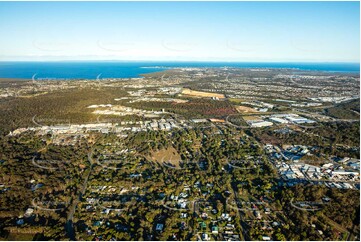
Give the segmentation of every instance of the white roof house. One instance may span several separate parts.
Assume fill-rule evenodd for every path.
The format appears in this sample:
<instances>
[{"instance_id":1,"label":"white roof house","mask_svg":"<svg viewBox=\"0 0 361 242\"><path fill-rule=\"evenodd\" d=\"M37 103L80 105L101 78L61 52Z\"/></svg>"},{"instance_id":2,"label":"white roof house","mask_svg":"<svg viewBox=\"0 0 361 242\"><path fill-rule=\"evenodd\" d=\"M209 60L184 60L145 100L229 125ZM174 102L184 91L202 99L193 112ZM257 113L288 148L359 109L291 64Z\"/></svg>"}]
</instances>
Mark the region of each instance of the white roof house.
<instances>
[{"instance_id":1,"label":"white roof house","mask_svg":"<svg viewBox=\"0 0 361 242\"><path fill-rule=\"evenodd\" d=\"M268 236L262 236L262 240L266 241L270 241L272 239Z\"/></svg>"}]
</instances>

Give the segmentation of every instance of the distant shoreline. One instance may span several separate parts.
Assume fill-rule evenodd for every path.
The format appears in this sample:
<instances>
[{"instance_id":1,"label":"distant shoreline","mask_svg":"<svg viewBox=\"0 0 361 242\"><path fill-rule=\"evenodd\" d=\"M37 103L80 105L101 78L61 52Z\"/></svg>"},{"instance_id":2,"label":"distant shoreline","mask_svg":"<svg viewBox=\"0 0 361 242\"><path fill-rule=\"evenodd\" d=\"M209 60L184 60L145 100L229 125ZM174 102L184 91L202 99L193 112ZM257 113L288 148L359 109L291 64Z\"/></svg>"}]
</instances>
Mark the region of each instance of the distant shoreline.
<instances>
[{"instance_id":1,"label":"distant shoreline","mask_svg":"<svg viewBox=\"0 0 361 242\"><path fill-rule=\"evenodd\" d=\"M120 78L140 78L142 75L171 69L188 68L231 68L254 69L276 69L293 70L302 72L306 71L315 72L323 72L339 74L351 74L355 75L360 73L360 67L358 63L307 63L285 62L159 62L131 61L127 62L123 61L84 61L78 62L74 61L56 62L51 61L47 62L8 62L0 61L0 78L31 79L35 74L38 79L50 78L51 79L75 79Z\"/></svg>"}]
</instances>

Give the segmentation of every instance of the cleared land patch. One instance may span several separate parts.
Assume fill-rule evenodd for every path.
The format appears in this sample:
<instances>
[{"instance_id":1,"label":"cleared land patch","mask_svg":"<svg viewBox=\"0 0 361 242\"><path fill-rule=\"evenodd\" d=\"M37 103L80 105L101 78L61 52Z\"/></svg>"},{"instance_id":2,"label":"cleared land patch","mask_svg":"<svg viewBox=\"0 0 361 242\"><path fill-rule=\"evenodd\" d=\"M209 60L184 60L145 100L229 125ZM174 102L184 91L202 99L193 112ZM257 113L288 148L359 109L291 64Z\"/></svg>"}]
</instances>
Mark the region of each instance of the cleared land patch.
<instances>
[{"instance_id":1,"label":"cleared land patch","mask_svg":"<svg viewBox=\"0 0 361 242\"><path fill-rule=\"evenodd\" d=\"M225 98L224 94L214 93L198 91L196 91L186 88L185 87L182 91L182 94L185 95L200 97L210 97Z\"/></svg>"},{"instance_id":2,"label":"cleared land patch","mask_svg":"<svg viewBox=\"0 0 361 242\"><path fill-rule=\"evenodd\" d=\"M169 148L156 151L151 153L151 155L150 159L153 161L157 162L164 163L174 166L179 167L179 163L181 160L181 158L179 154L175 148L171 147L169 147Z\"/></svg>"},{"instance_id":3,"label":"cleared land patch","mask_svg":"<svg viewBox=\"0 0 361 242\"><path fill-rule=\"evenodd\" d=\"M262 119L258 116L243 116L242 118L246 121L262 121Z\"/></svg>"},{"instance_id":4,"label":"cleared land patch","mask_svg":"<svg viewBox=\"0 0 361 242\"><path fill-rule=\"evenodd\" d=\"M257 113L260 112L256 110L256 109L245 106L235 106L236 110L240 113Z\"/></svg>"}]
</instances>

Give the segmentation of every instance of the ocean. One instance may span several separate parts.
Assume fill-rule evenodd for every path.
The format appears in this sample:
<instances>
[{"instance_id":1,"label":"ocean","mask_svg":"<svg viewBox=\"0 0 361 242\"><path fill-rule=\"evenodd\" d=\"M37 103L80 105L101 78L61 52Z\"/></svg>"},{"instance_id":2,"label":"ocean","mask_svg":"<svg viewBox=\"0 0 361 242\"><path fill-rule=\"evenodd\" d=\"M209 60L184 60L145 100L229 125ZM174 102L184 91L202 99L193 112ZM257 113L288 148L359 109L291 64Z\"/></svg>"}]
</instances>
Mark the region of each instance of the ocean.
<instances>
[{"instance_id":1,"label":"ocean","mask_svg":"<svg viewBox=\"0 0 361 242\"><path fill-rule=\"evenodd\" d=\"M301 70L323 71L330 72L341 72L360 73L360 68L358 63L311 63L279 62L217 62L185 62L127 61L54 61L50 62L0 62L0 78L12 78L29 79L34 76L38 79L44 78L48 79L86 79L109 78L131 78L140 77L141 74L156 72L171 68L180 67L227 67L250 68L293 68Z\"/></svg>"}]
</instances>

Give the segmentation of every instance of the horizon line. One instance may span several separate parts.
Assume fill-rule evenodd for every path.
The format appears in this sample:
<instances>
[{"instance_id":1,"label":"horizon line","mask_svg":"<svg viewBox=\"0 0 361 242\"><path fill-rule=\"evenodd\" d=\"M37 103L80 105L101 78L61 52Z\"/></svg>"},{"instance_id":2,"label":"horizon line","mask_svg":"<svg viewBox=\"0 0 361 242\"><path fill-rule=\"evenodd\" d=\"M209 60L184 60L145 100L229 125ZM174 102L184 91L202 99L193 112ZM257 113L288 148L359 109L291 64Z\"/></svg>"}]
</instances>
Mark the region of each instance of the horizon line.
<instances>
[{"instance_id":1,"label":"horizon line","mask_svg":"<svg viewBox=\"0 0 361 242\"><path fill-rule=\"evenodd\" d=\"M0 62L203 62L208 63L206 62L225 63L334 63L334 64L338 63L343 64L341 63L350 64L359 64L360 66L360 61L320 61L322 60L316 61L310 61L302 60L304 61L299 60L299 61L294 60L260 61L243 61L233 60L229 61L225 60L151 60L147 59L131 60L123 60L93 59L85 60L79 59L75 59L73 60L0 60Z\"/></svg>"}]
</instances>

